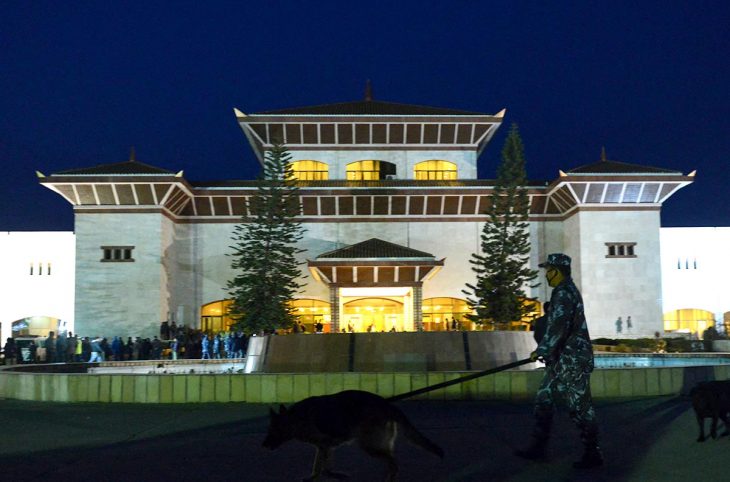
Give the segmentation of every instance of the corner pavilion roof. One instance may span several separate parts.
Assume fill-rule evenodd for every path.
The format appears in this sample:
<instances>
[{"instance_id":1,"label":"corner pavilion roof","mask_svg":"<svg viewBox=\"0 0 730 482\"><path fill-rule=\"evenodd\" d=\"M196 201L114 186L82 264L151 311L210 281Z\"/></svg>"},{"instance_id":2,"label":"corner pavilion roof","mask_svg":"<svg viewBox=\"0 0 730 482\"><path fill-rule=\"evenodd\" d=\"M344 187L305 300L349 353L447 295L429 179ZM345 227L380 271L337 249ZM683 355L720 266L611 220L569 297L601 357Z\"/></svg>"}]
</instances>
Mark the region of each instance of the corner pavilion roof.
<instances>
[{"instance_id":1,"label":"corner pavilion roof","mask_svg":"<svg viewBox=\"0 0 730 482\"><path fill-rule=\"evenodd\" d=\"M453 109L418 105L368 100L326 104L265 111L256 113L255 115L406 115L437 116L441 115L450 116L484 116L489 114Z\"/></svg>"},{"instance_id":2,"label":"corner pavilion roof","mask_svg":"<svg viewBox=\"0 0 730 482\"><path fill-rule=\"evenodd\" d=\"M339 259L355 259L378 258L435 258L432 254L410 248L393 243L388 242L375 238L371 239L335 250L321 254L316 259L324 259L330 258Z\"/></svg>"},{"instance_id":3,"label":"corner pavilion roof","mask_svg":"<svg viewBox=\"0 0 730 482\"><path fill-rule=\"evenodd\" d=\"M677 171L649 166L628 163L624 162L609 160L606 157L606 152L604 147L601 153L601 159L596 162L578 167L568 171L569 174L576 175L613 174L623 175L638 174L679 175L683 174Z\"/></svg>"},{"instance_id":4,"label":"corner pavilion roof","mask_svg":"<svg viewBox=\"0 0 730 482\"><path fill-rule=\"evenodd\" d=\"M102 164L90 167L74 169L52 173L56 176L69 176L82 175L86 176L103 175L101 176L110 175L174 175L177 173L137 161L134 147L131 148L129 160L123 162Z\"/></svg>"},{"instance_id":5,"label":"corner pavilion roof","mask_svg":"<svg viewBox=\"0 0 730 482\"><path fill-rule=\"evenodd\" d=\"M53 175L63 176L80 175L174 175L174 172L160 168L136 161L132 160L123 162L106 164L83 168L74 169L53 173Z\"/></svg>"}]
</instances>

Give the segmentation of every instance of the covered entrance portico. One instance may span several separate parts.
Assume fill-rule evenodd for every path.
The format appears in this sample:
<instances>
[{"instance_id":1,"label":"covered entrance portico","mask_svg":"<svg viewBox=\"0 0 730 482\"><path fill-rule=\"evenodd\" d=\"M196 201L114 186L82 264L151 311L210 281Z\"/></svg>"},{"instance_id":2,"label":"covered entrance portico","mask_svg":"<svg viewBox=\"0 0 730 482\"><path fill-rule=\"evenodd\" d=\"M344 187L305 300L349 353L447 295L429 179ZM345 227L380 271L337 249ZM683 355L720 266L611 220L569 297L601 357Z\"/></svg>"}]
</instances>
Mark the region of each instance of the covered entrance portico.
<instances>
[{"instance_id":1,"label":"covered entrance portico","mask_svg":"<svg viewBox=\"0 0 730 482\"><path fill-rule=\"evenodd\" d=\"M423 330L422 309L422 284L435 275L444 264L444 260L436 260L432 254L373 238L366 241L321 254L314 260L307 261L310 271L315 279L329 285L331 309L331 332L350 331L354 332L383 331L419 331Z\"/></svg>"}]
</instances>

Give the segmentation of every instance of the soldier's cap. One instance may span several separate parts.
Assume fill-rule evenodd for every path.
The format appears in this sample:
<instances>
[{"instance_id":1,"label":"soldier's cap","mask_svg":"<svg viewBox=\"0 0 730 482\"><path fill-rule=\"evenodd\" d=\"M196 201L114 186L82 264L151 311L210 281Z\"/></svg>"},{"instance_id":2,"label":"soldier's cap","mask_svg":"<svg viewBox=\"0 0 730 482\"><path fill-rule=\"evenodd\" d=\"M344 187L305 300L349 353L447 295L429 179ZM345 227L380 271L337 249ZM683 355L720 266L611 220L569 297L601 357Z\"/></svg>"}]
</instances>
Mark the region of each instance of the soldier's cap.
<instances>
[{"instance_id":1,"label":"soldier's cap","mask_svg":"<svg viewBox=\"0 0 730 482\"><path fill-rule=\"evenodd\" d=\"M571 258L563 253L553 253L549 254L546 261L537 265L542 268L549 266L556 266L554 267L562 266L571 267Z\"/></svg>"}]
</instances>

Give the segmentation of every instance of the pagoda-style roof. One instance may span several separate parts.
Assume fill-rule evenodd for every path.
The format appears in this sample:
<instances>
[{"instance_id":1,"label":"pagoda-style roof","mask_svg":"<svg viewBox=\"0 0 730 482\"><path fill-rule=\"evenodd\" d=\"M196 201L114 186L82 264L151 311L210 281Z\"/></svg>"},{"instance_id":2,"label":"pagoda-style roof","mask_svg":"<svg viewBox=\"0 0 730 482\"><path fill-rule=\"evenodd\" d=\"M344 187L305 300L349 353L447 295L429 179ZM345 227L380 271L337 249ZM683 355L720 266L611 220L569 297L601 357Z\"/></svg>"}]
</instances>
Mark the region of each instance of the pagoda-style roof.
<instances>
[{"instance_id":1,"label":"pagoda-style roof","mask_svg":"<svg viewBox=\"0 0 730 482\"><path fill-rule=\"evenodd\" d=\"M284 144L292 151L350 150L355 149L380 150L404 149L411 150L472 150L480 154L503 121L505 110L492 115L462 110L372 100L368 93L365 100L272 110L250 114L234 109L237 120L258 158L263 163L265 152L277 144Z\"/></svg>"},{"instance_id":2,"label":"pagoda-style roof","mask_svg":"<svg viewBox=\"0 0 730 482\"><path fill-rule=\"evenodd\" d=\"M133 151L129 160L123 162L102 164L90 167L74 169L53 173L54 176L146 176L153 175L158 176L163 175L174 175L177 173L137 161L134 156Z\"/></svg>"},{"instance_id":3,"label":"pagoda-style roof","mask_svg":"<svg viewBox=\"0 0 730 482\"><path fill-rule=\"evenodd\" d=\"M678 171L655 167L610 160L601 160L596 162L578 167L568 171L569 175L598 175L605 174L614 175L649 174L672 175L681 175L682 173Z\"/></svg>"},{"instance_id":4,"label":"pagoda-style roof","mask_svg":"<svg viewBox=\"0 0 730 482\"><path fill-rule=\"evenodd\" d=\"M372 238L365 241L318 255L317 259L364 259L397 258L415 258L419 259L428 258L435 258L432 254L375 238Z\"/></svg>"},{"instance_id":5,"label":"pagoda-style roof","mask_svg":"<svg viewBox=\"0 0 730 482\"><path fill-rule=\"evenodd\" d=\"M263 111L254 115L395 115L400 116L407 115L430 116L483 116L488 114L462 110L427 106L369 100L336 103Z\"/></svg>"},{"instance_id":6,"label":"pagoda-style roof","mask_svg":"<svg viewBox=\"0 0 730 482\"><path fill-rule=\"evenodd\" d=\"M444 259L436 260L432 254L375 238L321 254L314 260L307 261L309 269L315 279L331 285L358 287L389 286L416 286L435 275L444 265Z\"/></svg>"}]
</instances>

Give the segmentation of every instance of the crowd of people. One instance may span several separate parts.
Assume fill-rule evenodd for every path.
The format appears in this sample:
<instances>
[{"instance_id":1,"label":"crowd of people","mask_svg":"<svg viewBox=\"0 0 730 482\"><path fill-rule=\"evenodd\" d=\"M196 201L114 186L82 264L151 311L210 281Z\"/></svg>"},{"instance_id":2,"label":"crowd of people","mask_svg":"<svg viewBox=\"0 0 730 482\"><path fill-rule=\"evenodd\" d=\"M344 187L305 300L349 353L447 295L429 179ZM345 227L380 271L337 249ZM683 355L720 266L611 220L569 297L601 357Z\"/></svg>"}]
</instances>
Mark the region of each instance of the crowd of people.
<instances>
[{"instance_id":1,"label":"crowd of people","mask_svg":"<svg viewBox=\"0 0 730 482\"><path fill-rule=\"evenodd\" d=\"M84 337L76 336L71 333L61 333L57 336L51 331L46 339L32 339L22 347L13 338L7 338L2 351L5 364L24 363L55 363L152 360L203 359L241 358L245 356L248 341L248 337L240 331L231 331L215 334L185 327L177 328L173 326L163 327L160 336L148 337L127 337L126 342L121 336L107 337ZM22 348L28 349L24 355Z\"/></svg>"}]
</instances>

